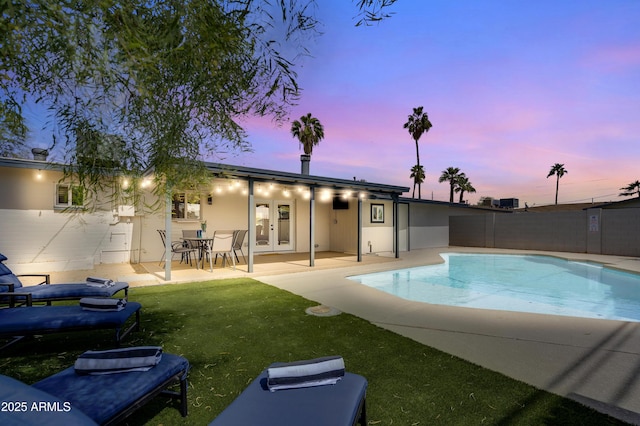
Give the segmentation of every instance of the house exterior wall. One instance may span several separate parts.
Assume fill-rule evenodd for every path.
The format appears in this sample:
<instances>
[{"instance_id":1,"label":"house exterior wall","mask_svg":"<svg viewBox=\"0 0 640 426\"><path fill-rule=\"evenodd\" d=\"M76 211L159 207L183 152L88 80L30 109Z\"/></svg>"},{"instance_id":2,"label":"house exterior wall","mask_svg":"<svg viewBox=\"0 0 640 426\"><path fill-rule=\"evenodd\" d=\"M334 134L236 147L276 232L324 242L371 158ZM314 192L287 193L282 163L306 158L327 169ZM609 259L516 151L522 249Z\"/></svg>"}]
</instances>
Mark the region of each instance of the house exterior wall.
<instances>
[{"instance_id":1,"label":"house exterior wall","mask_svg":"<svg viewBox=\"0 0 640 426\"><path fill-rule=\"evenodd\" d=\"M120 218L114 211L118 206L109 202L100 210L88 211L55 209L56 185L63 176L61 171L47 170L44 162L42 168L0 167L0 236L0 252L8 257L10 267L18 273L87 269L92 269L95 264L104 263L151 262L160 260L165 252L158 231L165 229L164 203L156 212L136 210L133 217ZM218 193L213 188L212 199L209 205L205 193L202 198L200 220L172 220L170 239L174 241L181 240L183 229L200 229L201 221L207 220L207 232L210 236L217 229L248 229L248 196L239 191ZM357 201L353 199L349 210L333 210L331 200L315 199L315 242L317 251L337 250L355 253L357 245ZM309 200L299 196L286 199L294 207L292 252L309 252ZM143 195L148 205L158 200L148 190ZM285 199L281 193L269 198L269 200ZM243 244L248 245L248 237Z\"/></svg>"},{"instance_id":2,"label":"house exterior wall","mask_svg":"<svg viewBox=\"0 0 640 426\"><path fill-rule=\"evenodd\" d=\"M91 269L95 263L108 263L129 262L132 256L134 239L133 220L120 220L111 209L88 212L77 210L64 210L55 208L55 197L56 185L62 177L62 172L47 170L44 166L42 170L23 168L0 168L0 201L0 234L2 238L0 245L0 252L9 258L8 262L16 273L37 272L46 272L60 270Z\"/></svg>"},{"instance_id":3,"label":"house exterior wall","mask_svg":"<svg viewBox=\"0 0 640 426\"><path fill-rule=\"evenodd\" d=\"M62 177L62 173L47 170L8 168L0 168L0 200L2 200L2 209L17 209L30 210L53 209L55 185Z\"/></svg>"},{"instance_id":4,"label":"house exterior wall","mask_svg":"<svg viewBox=\"0 0 640 426\"><path fill-rule=\"evenodd\" d=\"M349 208L345 210L334 210L331 208L329 215L330 243L329 250L338 252L353 253L357 253L357 227L358 223L357 212L358 207L357 205L358 201L352 198L349 202Z\"/></svg>"}]
</instances>

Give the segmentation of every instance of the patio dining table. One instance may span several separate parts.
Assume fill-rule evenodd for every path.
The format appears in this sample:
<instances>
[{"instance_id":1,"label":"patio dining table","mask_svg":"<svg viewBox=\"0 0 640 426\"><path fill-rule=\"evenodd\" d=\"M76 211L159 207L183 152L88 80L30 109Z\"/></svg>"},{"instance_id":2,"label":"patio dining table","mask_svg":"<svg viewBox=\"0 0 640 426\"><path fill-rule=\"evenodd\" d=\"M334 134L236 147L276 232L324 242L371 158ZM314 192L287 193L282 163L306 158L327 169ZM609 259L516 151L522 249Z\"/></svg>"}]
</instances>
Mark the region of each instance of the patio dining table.
<instances>
[{"instance_id":1,"label":"patio dining table","mask_svg":"<svg viewBox=\"0 0 640 426\"><path fill-rule=\"evenodd\" d=\"M209 259L210 268L210 272L214 271L213 270L213 265L212 260L211 249L213 242L214 237L208 237L205 236L201 237L183 237L183 240L187 242L192 245L197 245L199 251L199 255L197 260L196 258L196 265L198 268L198 263L200 264L202 269L204 269L204 263L205 255L208 255Z\"/></svg>"}]
</instances>

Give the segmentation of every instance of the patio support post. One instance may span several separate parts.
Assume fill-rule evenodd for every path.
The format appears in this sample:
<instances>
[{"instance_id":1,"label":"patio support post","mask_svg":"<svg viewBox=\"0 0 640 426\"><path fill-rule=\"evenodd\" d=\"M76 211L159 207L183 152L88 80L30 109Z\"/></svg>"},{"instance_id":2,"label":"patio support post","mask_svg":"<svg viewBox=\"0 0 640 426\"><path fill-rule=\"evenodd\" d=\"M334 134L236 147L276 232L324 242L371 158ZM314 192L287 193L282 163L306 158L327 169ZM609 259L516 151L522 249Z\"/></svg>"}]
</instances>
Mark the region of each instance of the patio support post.
<instances>
[{"instance_id":1,"label":"patio support post","mask_svg":"<svg viewBox=\"0 0 640 426\"><path fill-rule=\"evenodd\" d=\"M247 254L247 272L252 273L254 264L254 251L256 240L255 229L256 231L256 211L254 195L254 178L248 178L248 195L247 199L248 203L248 226L247 239L248 243Z\"/></svg>"},{"instance_id":2,"label":"patio support post","mask_svg":"<svg viewBox=\"0 0 640 426\"><path fill-rule=\"evenodd\" d=\"M166 202L165 209L165 281L171 281L171 261L172 257L171 246L171 233L172 205L172 200L171 198L172 192L170 188L166 188L165 201Z\"/></svg>"},{"instance_id":3,"label":"patio support post","mask_svg":"<svg viewBox=\"0 0 640 426\"><path fill-rule=\"evenodd\" d=\"M310 228L309 230L310 244L309 251L310 255L309 262L309 266L313 267L315 263L315 187L310 185L310 193L309 210L310 208L309 217L310 217L309 224Z\"/></svg>"},{"instance_id":4,"label":"patio support post","mask_svg":"<svg viewBox=\"0 0 640 426\"><path fill-rule=\"evenodd\" d=\"M394 242L395 258L399 258L399 208L398 197L394 195L393 197L393 222L394 238Z\"/></svg>"},{"instance_id":5,"label":"patio support post","mask_svg":"<svg viewBox=\"0 0 640 426\"><path fill-rule=\"evenodd\" d=\"M361 197L358 197L357 208L357 262L362 262L362 201Z\"/></svg>"}]
</instances>

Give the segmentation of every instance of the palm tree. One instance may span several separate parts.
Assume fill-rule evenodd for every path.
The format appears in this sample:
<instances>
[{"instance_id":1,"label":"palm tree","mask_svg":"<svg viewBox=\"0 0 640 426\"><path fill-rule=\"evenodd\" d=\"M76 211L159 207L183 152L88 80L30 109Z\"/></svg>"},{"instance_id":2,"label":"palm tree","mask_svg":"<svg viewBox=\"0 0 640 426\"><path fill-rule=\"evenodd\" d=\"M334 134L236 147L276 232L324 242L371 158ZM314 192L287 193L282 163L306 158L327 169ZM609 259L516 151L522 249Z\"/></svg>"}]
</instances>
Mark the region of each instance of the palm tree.
<instances>
[{"instance_id":1,"label":"palm tree","mask_svg":"<svg viewBox=\"0 0 640 426\"><path fill-rule=\"evenodd\" d=\"M460 177L460 168L450 167L443 171L439 179L439 183L446 182L444 181L449 181L450 185L450 203L453 203L454 194L454 190L456 186L458 178Z\"/></svg>"},{"instance_id":2,"label":"palm tree","mask_svg":"<svg viewBox=\"0 0 640 426\"><path fill-rule=\"evenodd\" d=\"M557 206L558 202L559 179L569 172L564 168L564 164L556 163L551 168L547 176L547 178L551 176L556 175L557 177L556 188L555 203Z\"/></svg>"},{"instance_id":3,"label":"palm tree","mask_svg":"<svg viewBox=\"0 0 640 426\"><path fill-rule=\"evenodd\" d=\"M403 126L403 128L407 129L415 142L416 150L416 166L420 168L419 146L418 142L423 133L427 133L432 126L432 124L429 120L427 113L423 112L423 106L413 108L413 114L408 117L408 121ZM421 181L418 185L419 198L421 198Z\"/></svg>"},{"instance_id":4,"label":"palm tree","mask_svg":"<svg viewBox=\"0 0 640 426\"><path fill-rule=\"evenodd\" d=\"M465 192L470 193L475 193L476 189L474 188L469 180L464 173L463 173L458 176L455 192L460 192L459 203L463 203L463 195Z\"/></svg>"},{"instance_id":5,"label":"palm tree","mask_svg":"<svg viewBox=\"0 0 640 426\"><path fill-rule=\"evenodd\" d=\"M413 189L412 198L415 198L415 189L417 183L419 185L424 182L425 176L424 167L420 165L416 165L411 168L411 172L410 179L411 177L414 181Z\"/></svg>"},{"instance_id":6,"label":"palm tree","mask_svg":"<svg viewBox=\"0 0 640 426\"><path fill-rule=\"evenodd\" d=\"M632 196L636 194L637 193L639 198L640 196L640 181L636 180L636 181L629 184L628 186L620 188L620 190L625 191L625 192L620 193L619 196Z\"/></svg>"},{"instance_id":7,"label":"palm tree","mask_svg":"<svg viewBox=\"0 0 640 426\"><path fill-rule=\"evenodd\" d=\"M324 138L324 127L317 118L313 117L311 113L306 114L299 119L292 122L291 131L293 137L297 138L304 151L304 156L301 156L302 164L302 174L308 174L308 163L314 147Z\"/></svg>"}]
</instances>

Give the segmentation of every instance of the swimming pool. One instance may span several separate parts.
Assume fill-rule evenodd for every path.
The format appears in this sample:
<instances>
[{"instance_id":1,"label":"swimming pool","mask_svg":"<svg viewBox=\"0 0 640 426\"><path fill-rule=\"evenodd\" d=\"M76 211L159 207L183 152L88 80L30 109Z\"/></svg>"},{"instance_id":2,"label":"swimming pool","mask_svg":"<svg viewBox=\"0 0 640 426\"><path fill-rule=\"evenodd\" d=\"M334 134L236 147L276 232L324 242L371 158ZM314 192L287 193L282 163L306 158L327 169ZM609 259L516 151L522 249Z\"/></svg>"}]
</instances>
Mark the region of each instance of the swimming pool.
<instances>
[{"instance_id":1,"label":"swimming pool","mask_svg":"<svg viewBox=\"0 0 640 426\"><path fill-rule=\"evenodd\" d=\"M597 263L569 261L550 256L534 255L510 255L442 253L445 263L441 264L354 276L349 279L408 300L444 305L592 318L640 321L640 275L607 268Z\"/></svg>"}]
</instances>

